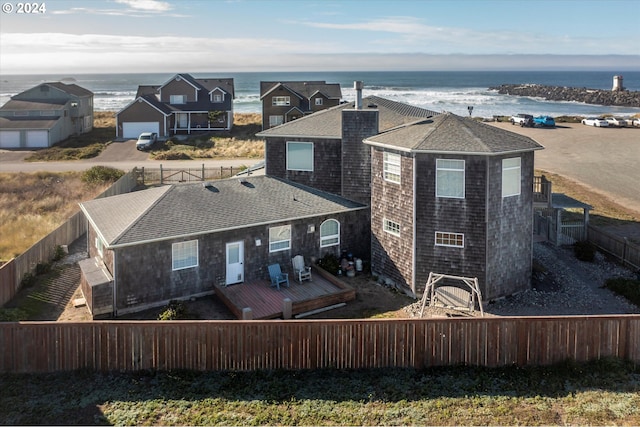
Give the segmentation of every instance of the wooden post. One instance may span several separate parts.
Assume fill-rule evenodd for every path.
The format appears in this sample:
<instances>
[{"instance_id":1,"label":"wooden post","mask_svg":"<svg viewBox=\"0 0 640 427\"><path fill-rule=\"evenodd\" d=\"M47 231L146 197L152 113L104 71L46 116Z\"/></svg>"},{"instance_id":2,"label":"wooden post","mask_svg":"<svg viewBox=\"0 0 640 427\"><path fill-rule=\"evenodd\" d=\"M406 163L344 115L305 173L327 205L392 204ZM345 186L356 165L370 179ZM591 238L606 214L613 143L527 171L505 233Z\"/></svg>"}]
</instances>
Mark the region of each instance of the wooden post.
<instances>
[{"instance_id":1,"label":"wooden post","mask_svg":"<svg viewBox=\"0 0 640 427\"><path fill-rule=\"evenodd\" d=\"M163 168L161 163L160 165L160 183L162 186L163 182Z\"/></svg>"},{"instance_id":2,"label":"wooden post","mask_svg":"<svg viewBox=\"0 0 640 427\"><path fill-rule=\"evenodd\" d=\"M246 307L242 309L242 320L253 320L253 317L252 310L250 307Z\"/></svg>"},{"instance_id":3,"label":"wooden post","mask_svg":"<svg viewBox=\"0 0 640 427\"><path fill-rule=\"evenodd\" d=\"M202 167L202 180L204 183L205 179L205 166L203 162Z\"/></svg>"},{"instance_id":4,"label":"wooden post","mask_svg":"<svg viewBox=\"0 0 640 427\"><path fill-rule=\"evenodd\" d=\"M283 301L283 319L287 320L292 318L292 300L289 298L285 298Z\"/></svg>"}]
</instances>

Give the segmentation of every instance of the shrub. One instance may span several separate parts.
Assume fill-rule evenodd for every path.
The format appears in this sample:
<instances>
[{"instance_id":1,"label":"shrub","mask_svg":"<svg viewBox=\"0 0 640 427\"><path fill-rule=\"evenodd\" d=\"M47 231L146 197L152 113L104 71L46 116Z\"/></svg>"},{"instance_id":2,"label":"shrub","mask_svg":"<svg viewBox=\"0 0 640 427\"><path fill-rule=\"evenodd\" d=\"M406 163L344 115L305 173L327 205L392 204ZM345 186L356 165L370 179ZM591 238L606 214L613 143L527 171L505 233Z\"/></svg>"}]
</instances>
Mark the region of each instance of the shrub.
<instances>
[{"instance_id":1,"label":"shrub","mask_svg":"<svg viewBox=\"0 0 640 427\"><path fill-rule=\"evenodd\" d=\"M38 263L35 268L35 274L37 275L41 275L49 273L51 270L51 264L49 263Z\"/></svg>"},{"instance_id":2,"label":"shrub","mask_svg":"<svg viewBox=\"0 0 640 427\"><path fill-rule=\"evenodd\" d=\"M84 183L92 185L97 185L111 183L115 182L125 174L122 170L104 166L95 166L85 171L84 171L81 178Z\"/></svg>"},{"instance_id":3,"label":"shrub","mask_svg":"<svg viewBox=\"0 0 640 427\"><path fill-rule=\"evenodd\" d=\"M36 277L31 273L25 273L21 281L21 288L31 287L31 286L35 285L36 281Z\"/></svg>"},{"instance_id":4,"label":"shrub","mask_svg":"<svg viewBox=\"0 0 640 427\"><path fill-rule=\"evenodd\" d=\"M605 283L605 287L611 290L615 293L625 297L628 300L634 304L640 306L640 280L636 280L625 278L619 277L617 278L608 279Z\"/></svg>"},{"instance_id":5,"label":"shrub","mask_svg":"<svg viewBox=\"0 0 640 427\"><path fill-rule=\"evenodd\" d=\"M58 245L54 248L53 261L58 261L64 258L65 254L66 255L64 250L63 250L62 246Z\"/></svg>"},{"instance_id":6,"label":"shrub","mask_svg":"<svg viewBox=\"0 0 640 427\"><path fill-rule=\"evenodd\" d=\"M0 322L16 322L26 320L28 319L28 313L20 308L0 308Z\"/></svg>"},{"instance_id":7,"label":"shrub","mask_svg":"<svg viewBox=\"0 0 640 427\"><path fill-rule=\"evenodd\" d=\"M187 316L187 311L185 306L183 302L173 300L166 306L163 312L158 315L158 320L164 321L171 320L176 320L185 319Z\"/></svg>"},{"instance_id":8,"label":"shrub","mask_svg":"<svg viewBox=\"0 0 640 427\"><path fill-rule=\"evenodd\" d=\"M573 247L574 247L574 252L577 259L588 262L593 262L595 259L596 248L591 242L587 241L581 241L575 243Z\"/></svg>"},{"instance_id":9,"label":"shrub","mask_svg":"<svg viewBox=\"0 0 640 427\"><path fill-rule=\"evenodd\" d=\"M326 271L336 276L340 267L339 261L335 255L328 253L323 258L319 259L317 263Z\"/></svg>"}]
</instances>

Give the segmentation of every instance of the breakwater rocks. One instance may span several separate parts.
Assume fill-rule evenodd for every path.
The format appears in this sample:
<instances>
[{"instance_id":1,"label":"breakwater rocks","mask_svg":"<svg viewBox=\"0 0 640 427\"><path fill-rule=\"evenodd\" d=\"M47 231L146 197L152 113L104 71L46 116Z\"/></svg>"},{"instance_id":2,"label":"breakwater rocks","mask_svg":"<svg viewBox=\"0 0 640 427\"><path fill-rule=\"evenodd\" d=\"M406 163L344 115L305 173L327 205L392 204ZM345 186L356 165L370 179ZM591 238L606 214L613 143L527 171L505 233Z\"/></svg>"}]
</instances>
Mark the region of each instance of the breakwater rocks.
<instances>
[{"instance_id":1,"label":"breakwater rocks","mask_svg":"<svg viewBox=\"0 0 640 427\"><path fill-rule=\"evenodd\" d=\"M552 101L569 101L608 106L620 106L640 108L640 92L636 91L617 91L594 89L567 87L549 86L534 84L504 84L497 87L491 87L488 89L498 91L498 93L518 96L537 97Z\"/></svg>"}]
</instances>

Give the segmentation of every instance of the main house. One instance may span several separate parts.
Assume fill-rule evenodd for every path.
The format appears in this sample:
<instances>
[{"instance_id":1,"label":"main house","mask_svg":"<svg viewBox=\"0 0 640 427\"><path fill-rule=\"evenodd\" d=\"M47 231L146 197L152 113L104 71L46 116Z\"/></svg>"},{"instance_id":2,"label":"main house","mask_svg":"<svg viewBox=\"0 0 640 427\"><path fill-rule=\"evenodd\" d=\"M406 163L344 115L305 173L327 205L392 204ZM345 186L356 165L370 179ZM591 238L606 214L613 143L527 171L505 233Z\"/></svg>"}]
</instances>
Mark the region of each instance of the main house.
<instances>
[{"instance_id":1,"label":"main house","mask_svg":"<svg viewBox=\"0 0 640 427\"><path fill-rule=\"evenodd\" d=\"M450 275L478 277L484 299L493 299L524 290L530 286L532 259L533 183L534 151L543 148L530 138L448 113L442 114L373 96L361 99L361 87L356 86L358 95L355 103L344 104L259 133L266 141L266 174L322 189L370 206L371 268L373 273L383 277L415 296L423 291L430 271Z\"/></svg>"},{"instance_id":2,"label":"main house","mask_svg":"<svg viewBox=\"0 0 640 427\"><path fill-rule=\"evenodd\" d=\"M339 84L327 83L323 81L261 81L260 86L260 97L262 104L262 128L266 129L286 123L312 113L338 105L342 97L341 89Z\"/></svg>"},{"instance_id":3,"label":"main house","mask_svg":"<svg viewBox=\"0 0 640 427\"><path fill-rule=\"evenodd\" d=\"M213 293L214 285L226 285L267 277L266 266L275 263L286 265L299 253L309 260L347 250L359 258L370 259L372 272L413 296L423 292L430 271L449 275L477 277L484 299L495 299L530 287L532 261L533 181L534 151L543 148L532 139L449 113L436 112L374 96L363 98L358 85L356 102L340 104L256 134L265 139L266 175L196 184L183 184L160 187L81 203L81 207L89 222L88 243L90 258L81 262L83 293L94 316L105 314L119 315L167 303L171 300Z\"/></svg>"},{"instance_id":4,"label":"main house","mask_svg":"<svg viewBox=\"0 0 640 427\"><path fill-rule=\"evenodd\" d=\"M156 86L143 85L138 87L135 99L116 114L116 137L121 138L137 138L142 132L155 132L163 139L175 134L190 134L194 132L209 131L230 130L233 125L233 114L234 82L232 78L195 78L188 74L182 73L174 76L163 84Z\"/></svg>"},{"instance_id":5,"label":"main house","mask_svg":"<svg viewBox=\"0 0 640 427\"><path fill-rule=\"evenodd\" d=\"M47 82L15 95L0 108L0 148L38 148L49 147L71 136L88 132L93 129L93 93L88 90L77 85L60 82Z\"/></svg>"}]
</instances>

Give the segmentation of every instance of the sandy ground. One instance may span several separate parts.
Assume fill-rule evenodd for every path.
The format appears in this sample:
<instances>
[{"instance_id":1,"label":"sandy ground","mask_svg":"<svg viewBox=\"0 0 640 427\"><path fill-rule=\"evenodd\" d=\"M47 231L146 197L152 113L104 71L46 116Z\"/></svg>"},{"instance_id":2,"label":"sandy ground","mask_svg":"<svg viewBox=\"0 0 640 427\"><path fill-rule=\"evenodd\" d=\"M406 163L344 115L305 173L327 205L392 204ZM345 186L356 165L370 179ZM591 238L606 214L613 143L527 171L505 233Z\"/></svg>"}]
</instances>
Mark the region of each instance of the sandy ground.
<instances>
[{"instance_id":1,"label":"sandy ground","mask_svg":"<svg viewBox=\"0 0 640 427\"><path fill-rule=\"evenodd\" d=\"M587 126L580 124L560 124L554 128L526 128L501 122L491 122L490 125L530 137L546 148L535 153L535 168L554 173L578 182L595 192L608 196L613 200L640 213L640 128L600 128Z\"/></svg>"}]
</instances>

